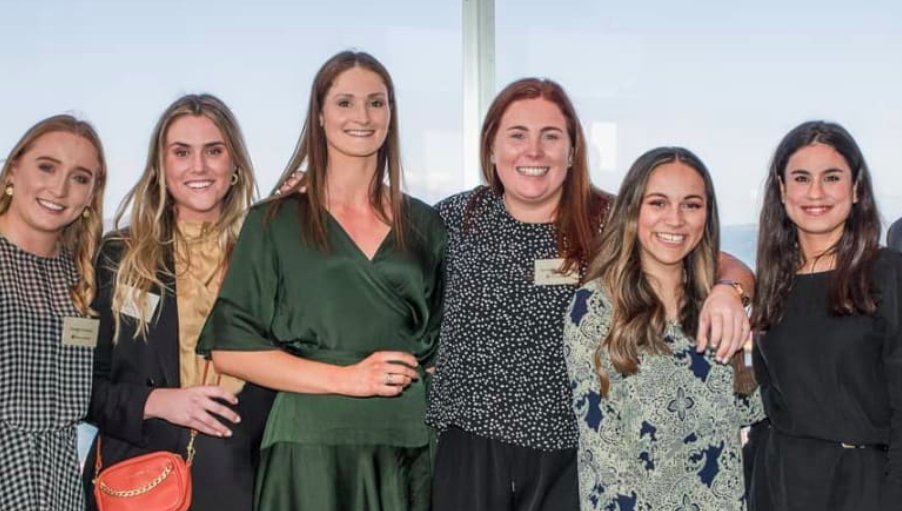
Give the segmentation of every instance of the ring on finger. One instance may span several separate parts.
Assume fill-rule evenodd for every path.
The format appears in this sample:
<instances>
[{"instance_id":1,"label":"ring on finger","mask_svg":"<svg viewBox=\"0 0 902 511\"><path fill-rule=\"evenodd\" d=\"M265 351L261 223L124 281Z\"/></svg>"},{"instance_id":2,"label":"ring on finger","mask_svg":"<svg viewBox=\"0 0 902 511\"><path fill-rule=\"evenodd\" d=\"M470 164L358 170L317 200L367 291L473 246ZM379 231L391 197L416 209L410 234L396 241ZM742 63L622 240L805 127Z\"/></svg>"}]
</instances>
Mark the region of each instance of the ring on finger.
<instances>
[{"instance_id":1,"label":"ring on finger","mask_svg":"<svg viewBox=\"0 0 902 511\"><path fill-rule=\"evenodd\" d=\"M386 373L385 380L385 384L387 385L391 385L392 383L392 373Z\"/></svg>"}]
</instances>

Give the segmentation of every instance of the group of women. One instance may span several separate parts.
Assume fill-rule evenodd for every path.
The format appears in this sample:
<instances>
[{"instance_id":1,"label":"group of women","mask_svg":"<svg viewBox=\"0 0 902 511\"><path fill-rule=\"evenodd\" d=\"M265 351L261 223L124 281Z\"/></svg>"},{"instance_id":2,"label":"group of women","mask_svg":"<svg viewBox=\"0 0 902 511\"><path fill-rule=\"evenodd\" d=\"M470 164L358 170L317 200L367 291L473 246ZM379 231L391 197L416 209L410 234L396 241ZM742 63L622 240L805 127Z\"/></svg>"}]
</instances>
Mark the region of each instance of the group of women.
<instances>
[{"instance_id":1,"label":"group of women","mask_svg":"<svg viewBox=\"0 0 902 511\"><path fill-rule=\"evenodd\" d=\"M91 126L64 115L42 121L26 133L3 165L0 204L0 358L0 502L4 509L95 510L93 478L106 466L152 451L193 452L193 510L389 510L898 509L902 504L902 257L879 247L880 224L867 165L852 137L836 123L808 122L795 129L780 143L769 170L759 236L757 289L750 323L744 305L754 287L749 270L720 250L716 199L710 174L696 155L680 147L655 148L633 163L616 198L591 186L586 143L577 113L561 86L548 80L525 78L502 89L489 109L482 129L481 158L485 185L443 200L434 209L402 192L396 93L388 70L364 52L342 52L329 59L314 77L305 123L276 195L254 205L254 171L237 122L224 103L209 95L182 96L162 114L151 138L145 170L116 214L116 229L101 239L105 163L101 143ZM84 417L100 429L81 478L75 457L75 424ZM752 390L738 352L753 330L760 333L754 347L754 369L761 388ZM745 483L739 428L753 423L753 469Z\"/></svg>"}]
</instances>

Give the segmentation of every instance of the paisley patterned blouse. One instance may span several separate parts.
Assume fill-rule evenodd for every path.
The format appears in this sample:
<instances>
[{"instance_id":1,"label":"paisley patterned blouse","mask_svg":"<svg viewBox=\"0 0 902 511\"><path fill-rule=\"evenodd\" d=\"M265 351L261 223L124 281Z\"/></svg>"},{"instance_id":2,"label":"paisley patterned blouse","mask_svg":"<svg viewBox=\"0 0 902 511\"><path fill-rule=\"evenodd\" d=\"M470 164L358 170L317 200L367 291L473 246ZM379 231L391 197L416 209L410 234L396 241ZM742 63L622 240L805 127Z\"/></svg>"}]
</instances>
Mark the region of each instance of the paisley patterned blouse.
<instances>
[{"instance_id":1,"label":"paisley patterned blouse","mask_svg":"<svg viewBox=\"0 0 902 511\"><path fill-rule=\"evenodd\" d=\"M664 337L673 355L641 355L639 373L625 377L615 371L608 355L604 352L601 362L611 381L609 396L602 399L593 360L596 347L608 332L611 318L610 304L596 279L577 290L565 320L565 356L573 392L573 405L579 428L579 485L582 510L724 511L745 509L740 427L764 418L758 390L750 397L740 397L733 392L732 366L715 363L709 354L696 354L694 341L675 324L668 323Z\"/></svg>"}]
</instances>

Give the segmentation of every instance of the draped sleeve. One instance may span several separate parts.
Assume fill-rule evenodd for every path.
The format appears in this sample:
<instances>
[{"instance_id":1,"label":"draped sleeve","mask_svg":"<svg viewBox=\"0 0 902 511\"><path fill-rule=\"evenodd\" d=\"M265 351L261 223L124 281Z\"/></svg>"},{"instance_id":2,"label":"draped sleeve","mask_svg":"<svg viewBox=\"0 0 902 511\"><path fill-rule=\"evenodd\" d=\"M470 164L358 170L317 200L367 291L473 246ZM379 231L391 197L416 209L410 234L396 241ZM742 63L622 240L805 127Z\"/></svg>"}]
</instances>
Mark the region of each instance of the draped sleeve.
<instances>
[{"instance_id":1,"label":"draped sleeve","mask_svg":"<svg viewBox=\"0 0 902 511\"><path fill-rule=\"evenodd\" d=\"M264 351L278 348L272 343L272 326L278 289L278 262L265 217L266 209L258 205L249 212L230 258L229 267L217 299L198 340L198 353L208 355L213 349L231 351Z\"/></svg>"}]
</instances>

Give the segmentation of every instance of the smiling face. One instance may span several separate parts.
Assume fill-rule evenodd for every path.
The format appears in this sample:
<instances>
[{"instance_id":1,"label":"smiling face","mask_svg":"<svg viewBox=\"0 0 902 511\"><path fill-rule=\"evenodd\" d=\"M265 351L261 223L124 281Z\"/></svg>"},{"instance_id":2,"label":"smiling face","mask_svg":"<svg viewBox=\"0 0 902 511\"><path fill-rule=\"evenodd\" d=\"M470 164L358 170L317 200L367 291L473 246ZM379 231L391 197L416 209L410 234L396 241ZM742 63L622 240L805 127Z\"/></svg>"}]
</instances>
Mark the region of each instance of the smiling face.
<instances>
[{"instance_id":1,"label":"smiling face","mask_svg":"<svg viewBox=\"0 0 902 511\"><path fill-rule=\"evenodd\" d=\"M325 134L330 162L334 163L343 158L374 158L385 141L390 123L390 109L387 87L378 74L362 67L353 67L338 75L324 98L319 120Z\"/></svg>"},{"instance_id":2,"label":"smiling face","mask_svg":"<svg viewBox=\"0 0 902 511\"><path fill-rule=\"evenodd\" d=\"M8 209L4 215L4 229L17 231L13 236L23 240L38 238L50 240L49 245L53 246L65 227L77 220L89 205L94 191L96 177L101 170L97 151L90 141L80 136L66 132L56 131L47 133L37 138L29 148L12 165L6 181L13 186L13 193Z\"/></svg>"},{"instance_id":3,"label":"smiling face","mask_svg":"<svg viewBox=\"0 0 902 511\"><path fill-rule=\"evenodd\" d=\"M699 172L684 163L678 161L657 166L649 178L640 207L637 234L641 249L641 261L644 272L668 282L675 274L681 273L683 260L695 249L704 235L707 219L707 204L705 183Z\"/></svg>"},{"instance_id":4,"label":"smiling face","mask_svg":"<svg viewBox=\"0 0 902 511\"><path fill-rule=\"evenodd\" d=\"M173 199L177 219L181 221L198 222L215 222L219 217L224 199L230 188L232 176L235 171L232 159L221 131L208 117L201 115L182 115L171 122L165 136L163 161L165 170L166 188Z\"/></svg>"},{"instance_id":5,"label":"smiling face","mask_svg":"<svg viewBox=\"0 0 902 511\"><path fill-rule=\"evenodd\" d=\"M492 146L491 161L495 166L498 178L503 185L505 205L512 216L522 221L533 222L549 222L553 220L562 194L563 184L566 178L572 150L572 142L568 134L566 118L556 104L543 98L517 100L511 103L501 118Z\"/></svg>"},{"instance_id":6,"label":"smiling face","mask_svg":"<svg viewBox=\"0 0 902 511\"><path fill-rule=\"evenodd\" d=\"M837 243L845 230L845 223L851 212L853 205L858 200L850 167L844 157L831 146L826 144L815 143L798 149L788 160L781 184L781 197L787 215L796 226L800 245L806 258L824 252Z\"/></svg>"}]
</instances>

